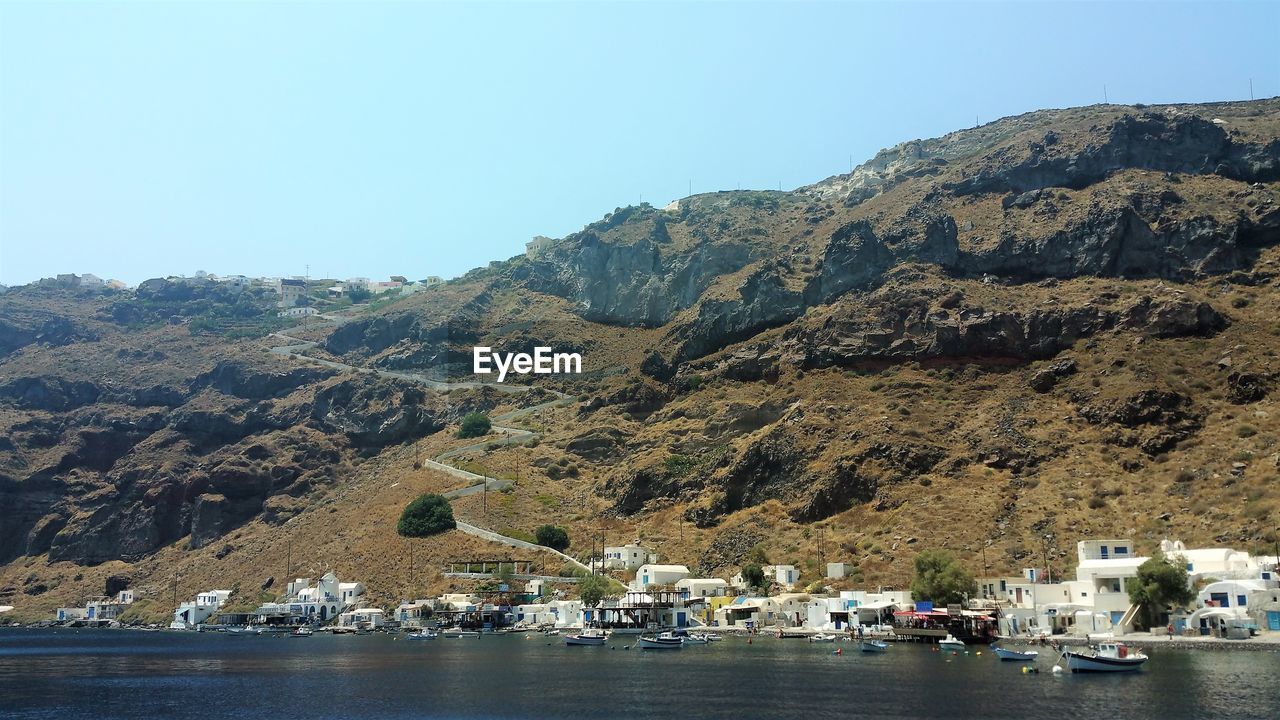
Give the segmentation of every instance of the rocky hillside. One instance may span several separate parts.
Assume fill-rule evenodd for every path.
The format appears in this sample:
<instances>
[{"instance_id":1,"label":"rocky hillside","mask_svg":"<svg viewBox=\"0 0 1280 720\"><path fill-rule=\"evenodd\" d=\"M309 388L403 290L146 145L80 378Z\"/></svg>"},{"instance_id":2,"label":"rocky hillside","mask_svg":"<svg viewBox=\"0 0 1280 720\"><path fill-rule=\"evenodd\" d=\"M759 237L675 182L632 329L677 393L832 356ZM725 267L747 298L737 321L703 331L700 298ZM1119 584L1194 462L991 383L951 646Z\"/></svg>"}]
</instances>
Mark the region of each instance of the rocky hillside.
<instances>
[{"instance_id":1,"label":"rocky hillside","mask_svg":"<svg viewBox=\"0 0 1280 720\"><path fill-rule=\"evenodd\" d=\"M754 545L816 577L818 559L857 563L857 582L902 583L919 547L952 547L978 571L1009 571L1050 558L1056 573L1068 567L1078 537L1131 534L1148 547L1165 535L1255 549L1280 541L1266 519L1280 508L1280 453L1274 394L1280 372L1280 100L1245 103L1150 107L1103 106L1033 113L886 150L850 173L789 192L725 192L687 197L667 208L623 207L536 255L497 262L428 292L309 334L316 360L395 372L387 376L353 373L267 353L279 341L207 337L181 324L122 326L107 303L9 293L0 316L0 483L2 591L35 609L89 590L109 571L157 584L168 573L258 587L269 572L218 552L244 547L277 565L285 544L310 544L313 564L344 567L390 598L407 587L439 589L438 561L460 548L507 554L451 535L423 547L424 570L406 569L389 520L414 489L451 487L449 479L416 461L463 445L443 430L465 410L529 407L547 395L433 389L412 379L470 380L470 347L479 344L517 351L541 344L583 353L586 374L537 381L576 400L517 416L538 441L466 450L449 461L517 481L485 508L468 497L455 506L470 521L517 537L544 521L567 523L579 554L601 530L612 541L643 536L670 560L730 572Z\"/></svg>"}]
</instances>

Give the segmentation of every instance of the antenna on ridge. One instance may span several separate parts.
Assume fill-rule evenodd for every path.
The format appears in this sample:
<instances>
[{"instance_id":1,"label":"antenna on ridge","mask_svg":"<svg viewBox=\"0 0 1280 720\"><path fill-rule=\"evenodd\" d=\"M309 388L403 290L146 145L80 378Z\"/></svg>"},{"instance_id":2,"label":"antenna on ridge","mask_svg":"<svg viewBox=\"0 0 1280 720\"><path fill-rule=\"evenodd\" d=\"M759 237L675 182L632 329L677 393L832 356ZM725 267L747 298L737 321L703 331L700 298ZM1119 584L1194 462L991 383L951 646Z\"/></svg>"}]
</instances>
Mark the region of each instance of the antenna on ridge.
<instances>
[{"instance_id":1,"label":"antenna on ridge","mask_svg":"<svg viewBox=\"0 0 1280 720\"><path fill-rule=\"evenodd\" d=\"M1104 97L1104 104L1109 104L1109 102L1106 83L1103 85Z\"/></svg>"}]
</instances>

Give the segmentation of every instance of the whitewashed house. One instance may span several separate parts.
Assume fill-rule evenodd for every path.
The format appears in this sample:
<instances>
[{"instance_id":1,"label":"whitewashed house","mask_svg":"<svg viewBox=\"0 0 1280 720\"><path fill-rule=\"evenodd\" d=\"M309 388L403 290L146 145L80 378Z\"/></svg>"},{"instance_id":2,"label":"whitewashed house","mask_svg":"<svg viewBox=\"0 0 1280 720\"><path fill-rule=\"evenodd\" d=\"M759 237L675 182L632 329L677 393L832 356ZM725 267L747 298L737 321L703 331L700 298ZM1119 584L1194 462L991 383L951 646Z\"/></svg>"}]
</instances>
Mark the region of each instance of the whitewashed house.
<instances>
[{"instance_id":1,"label":"whitewashed house","mask_svg":"<svg viewBox=\"0 0 1280 720\"><path fill-rule=\"evenodd\" d=\"M256 612L259 622L268 622L268 618L287 618L289 622L315 622L324 623L336 620L343 611L357 606L364 593L364 586L357 582L340 582L333 572L328 572L312 587L310 578L298 578L286 586L286 598L283 602L262 604Z\"/></svg>"},{"instance_id":2,"label":"whitewashed house","mask_svg":"<svg viewBox=\"0 0 1280 720\"><path fill-rule=\"evenodd\" d=\"M175 609L173 619L170 625L171 629L192 629L208 620L225 603L232 593L232 590L213 590L196 595L194 602L183 602Z\"/></svg>"},{"instance_id":3,"label":"whitewashed house","mask_svg":"<svg viewBox=\"0 0 1280 720\"><path fill-rule=\"evenodd\" d=\"M780 586L785 589L791 589L798 580L799 574L794 565L769 565L762 568L767 580L771 580Z\"/></svg>"},{"instance_id":4,"label":"whitewashed house","mask_svg":"<svg viewBox=\"0 0 1280 720\"><path fill-rule=\"evenodd\" d=\"M652 586L658 586L673 585L681 580L690 577L690 572L686 566L682 565L644 564L637 569L635 579L631 584L632 590L643 591Z\"/></svg>"},{"instance_id":5,"label":"whitewashed house","mask_svg":"<svg viewBox=\"0 0 1280 720\"><path fill-rule=\"evenodd\" d=\"M433 614L433 601L424 599L409 601L402 601L396 610L394 617L402 627L419 628L427 624Z\"/></svg>"},{"instance_id":6,"label":"whitewashed house","mask_svg":"<svg viewBox=\"0 0 1280 720\"><path fill-rule=\"evenodd\" d=\"M385 615L383 610L379 608L356 608L340 613L338 621L338 626L360 629L375 629L381 627L385 624Z\"/></svg>"},{"instance_id":7,"label":"whitewashed house","mask_svg":"<svg viewBox=\"0 0 1280 720\"><path fill-rule=\"evenodd\" d=\"M685 578L675 582L675 588L686 593L688 598L702 598L723 596L727 594L728 584L725 580L718 578Z\"/></svg>"},{"instance_id":8,"label":"whitewashed house","mask_svg":"<svg viewBox=\"0 0 1280 720\"><path fill-rule=\"evenodd\" d=\"M636 543L630 543L623 546L606 546L604 550L604 566L609 569L636 570L643 565L657 562L657 555L650 550Z\"/></svg>"}]
</instances>

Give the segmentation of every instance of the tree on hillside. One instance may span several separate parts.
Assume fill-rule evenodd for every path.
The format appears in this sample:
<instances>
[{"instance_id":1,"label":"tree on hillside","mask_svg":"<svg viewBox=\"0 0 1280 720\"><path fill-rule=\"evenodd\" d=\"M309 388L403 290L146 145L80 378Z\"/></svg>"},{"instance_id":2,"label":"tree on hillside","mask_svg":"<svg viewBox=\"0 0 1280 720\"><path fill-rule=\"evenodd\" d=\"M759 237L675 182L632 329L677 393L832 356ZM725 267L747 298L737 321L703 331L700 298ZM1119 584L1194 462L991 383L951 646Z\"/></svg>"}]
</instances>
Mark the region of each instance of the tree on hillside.
<instances>
[{"instance_id":1,"label":"tree on hillside","mask_svg":"<svg viewBox=\"0 0 1280 720\"><path fill-rule=\"evenodd\" d=\"M910 586L914 598L931 600L938 605L943 605L962 602L969 596L977 593L977 584L973 577L950 552L943 550L925 550L916 556L914 563L915 573Z\"/></svg>"},{"instance_id":2,"label":"tree on hillside","mask_svg":"<svg viewBox=\"0 0 1280 720\"><path fill-rule=\"evenodd\" d=\"M1169 606L1185 606L1195 600L1195 594L1190 585L1185 563L1179 563L1158 553L1138 567L1136 578L1128 583L1128 592L1131 602L1141 606L1148 627L1157 626L1163 623Z\"/></svg>"},{"instance_id":3,"label":"tree on hillside","mask_svg":"<svg viewBox=\"0 0 1280 720\"><path fill-rule=\"evenodd\" d=\"M564 527L547 524L538 527L535 532L536 543L562 552L568 549L570 545L570 540L567 532Z\"/></svg>"},{"instance_id":4,"label":"tree on hillside","mask_svg":"<svg viewBox=\"0 0 1280 720\"><path fill-rule=\"evenodd\" d=\"M584 607L595 608L609 591L612 584L608 577L601 575L590 575L581 579L578 584L579 593Z\"/></svg>"},{"instance_id":5,"label":"tree on hillside","mask_svg":"<svg viewBox=\"0 0 1280 720\"><path fill-rule=\"evenodd\" d=\"M459 430L457 434L458 438L471 438L484 436L490 432L491 428L491 422L487 415L479 412L473 412L466 415L463 419Z\"/></svg>"},{"instance_id":6,"label":"tree on hillside","mask_svg":"<svg viewBox=\"0 0 1280 720\"><path fill-rule=\"evenodd\" d=\"M758 563L750 562L743 566L741 570L741 574L744 582L751 588L763 588L765 584L765 576L762 568Z\"/></svg>"},{"instance_id":7,"label":"tree on hillside","mask_svg":"<svg viewBox=\"0 0 1280 720\"><path fill-rule=\"evenodd\" d=\"M426 537L451 529L456 526L449 501L439 494L424 494L413 501L405 508L397 524L397 533L406 537Z\"/></svg>"}]
</instances>

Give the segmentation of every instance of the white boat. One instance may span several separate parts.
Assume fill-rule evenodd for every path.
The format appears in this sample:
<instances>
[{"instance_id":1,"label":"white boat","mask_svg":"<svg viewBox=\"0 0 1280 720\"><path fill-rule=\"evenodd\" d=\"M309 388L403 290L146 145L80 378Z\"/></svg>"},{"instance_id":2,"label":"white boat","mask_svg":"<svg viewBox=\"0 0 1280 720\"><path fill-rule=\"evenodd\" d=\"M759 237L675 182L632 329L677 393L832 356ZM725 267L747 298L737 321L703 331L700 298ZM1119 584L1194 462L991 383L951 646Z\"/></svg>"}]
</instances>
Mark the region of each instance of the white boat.
<instances>
[{"instance_id":1,"label":"white boat","mask_svg":"<svg viewBox=\"0 0 1280 720\"><path fill-rule=\"evenodd\" d=\"M555 636L560 634L560 629L549 629L543 631L543 636Z\"/></svg>"},{"instance_id":2,"label":"white boat","mask_svg":"<svg viewBox=\"0 0 1280 720\"><path fill-rule=\"evenodd\" d=\"M304 627L299 627L294 629L290 635L292 637L309 637L313 635L314 631L308 628Z\"/></svg>"},{"instance_id":3,"label":"white boat","mask_svg":"<svg viewBox=\"0 0 1280 720\"><path fill-rule=\"evenodd\" d=\"M821 643L834 642L837 636L830 634L820 633L809 636L809 642L814 643Z\"/></svg>"},{"instance_id":4,"label":"white boat","mask_svg":"<svg viewBox=\"0 0 1280 720\"><path fill-rule=\"evenodd\" d=\"M880 640L863 640L860 644L860 648L862 652L867 652L884 653L888 648L888 643Z\"/></svg>"},{"instance_id":5,"label":"white boat","mask_svg":"<svg viewBox=\"0 0 1280 720\"><path fill-rule=\"evenodd\" d=\"M684 645L684 640L670 632L665 632L655 636L641 636L638 640L637 644L640 649L681 649Z\"/></svg>"},{"instance_id":6,"label":"white boat","mask_svg":"<svg viewBox=\"0 0 1280 720\"><path fill-rule=\"evenodd\" d=\"M1038 651L1030 650L1024 651L1020 651L1003 648L993 644L990 648L1002 661L1017 661L1024 662L1036 660L1039 654Z\"/></svg>"},{"instance_id":7,"label":"white boat","mask_svg":"<svg viewBox=\"0 0 1280 720\"><path fill-rule=\"evenodd\" d=\"M691 633L681 637L685 644L709 644L709 639L703 634L695 633Z\"/></svg>"},{"instance_id":8,"label":"white boat","mask_svg":"<svg viewBox=\"0 0 1280 720\"><path fill-rule=\"evenodd\" d=\"M607 633L599 628L589 628L580 633L565 635L565 644L573 646L595 646L604 645L607 639Z\"/></svg>"},{"instance_id":9,"label":"white boat","mask_svg":"<svg viewBox=\"0 0 1280 720\"><path fill-rule=\"evenodd\" d=\"M423 630L418 632L412 632L405 635L406 639L415 640L435 639L438 635L438 633L426 630Z\"/></svg>"},{"instance_id":10,"label":"white boat","mask_svg":"<svg viewBox=\"0 0 1280 720\"><path fill-rule=\"evenodd\" d=\"M962 651L966 649L964 642L956 638L948 632L945 638L939 641L940 648L945 650Z\"/></svg>"},{"instance_id":11,"label":"white boat","mask_svg":"<svg viewBox=\"0 0 1280 720\"><path fill-rule=\"evenodd\" d=\"M1064 649L1062 654L1067 666L1073 673L1086 672L1122 672L1135 671L1149 659L1147 655L1135 650L1131 650L1123 643L1102 643L1084 650Z\"/></svg>"}]
</instances>

